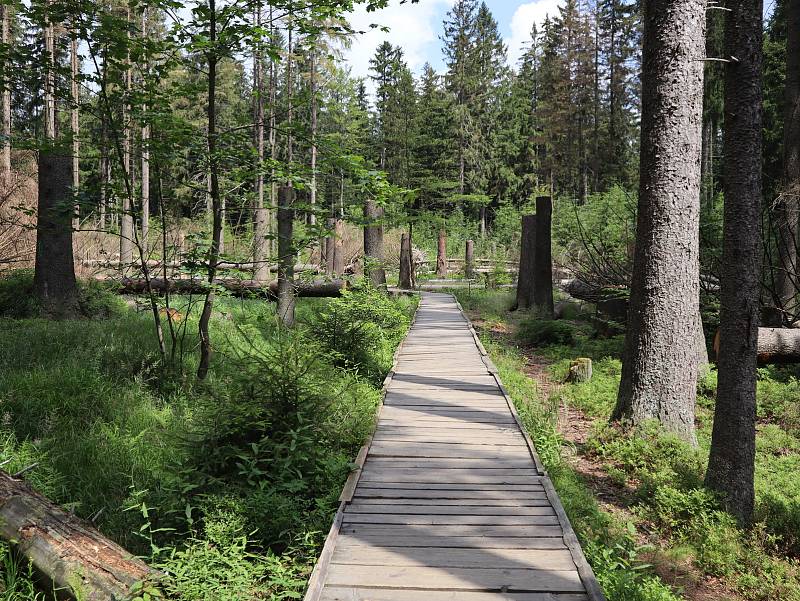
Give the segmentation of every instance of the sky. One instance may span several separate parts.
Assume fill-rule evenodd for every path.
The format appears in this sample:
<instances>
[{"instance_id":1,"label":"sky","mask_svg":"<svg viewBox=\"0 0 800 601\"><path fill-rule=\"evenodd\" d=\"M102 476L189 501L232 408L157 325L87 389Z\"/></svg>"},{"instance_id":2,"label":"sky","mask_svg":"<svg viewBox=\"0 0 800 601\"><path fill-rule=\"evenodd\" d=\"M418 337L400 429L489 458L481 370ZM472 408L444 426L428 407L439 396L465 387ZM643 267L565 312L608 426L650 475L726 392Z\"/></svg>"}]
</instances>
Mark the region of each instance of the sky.
<instances>
[{"instance_id":1,"label":"sky","mask_svg":"<svg viewBox=\"0 0 800 601\"><path fill-rule=\"evenodd\" d=\"M367 32L356 37L350 49L344 53L355 77L367 77L369 69L369 60L379 44L386 40L403 48L406 61L413 72L419 74L427 61L439 72L445 71L440 39L446 14L455 0L420 0L418 4L400 4L400 0L391 0L390 6L380 11L369 13L362 7L350 14L350 22L355 30ZM528 40L533 22L541 24L547 14L555 15L562 0L485 0L493 14L508 48L509 62L515 66ZM376 28L371 28L372 23L390 28L388 33Z\"/></svg>"}]
</instances>

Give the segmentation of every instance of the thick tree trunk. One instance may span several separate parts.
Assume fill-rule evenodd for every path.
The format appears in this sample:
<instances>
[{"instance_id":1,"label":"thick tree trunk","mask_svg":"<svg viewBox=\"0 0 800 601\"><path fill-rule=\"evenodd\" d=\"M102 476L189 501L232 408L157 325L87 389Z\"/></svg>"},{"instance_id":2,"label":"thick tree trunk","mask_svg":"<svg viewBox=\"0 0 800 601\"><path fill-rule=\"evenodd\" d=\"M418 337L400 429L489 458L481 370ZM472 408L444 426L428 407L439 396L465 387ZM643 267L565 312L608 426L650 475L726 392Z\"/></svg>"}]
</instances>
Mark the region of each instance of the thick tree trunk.
<instances>
[{"instance_id":1,"label":"thick tree trunk","mask_svg":"<svg viewBox=\"0 0 800 601\"><path fill-rule=\"evenodd\" d=\"M756 396L761 250L760 213L762 197L761 175L762 127L762 48L763 0L741 0L733 4L726 16L725 54L738 58L726 64L725 95L725 190L722 267L720 299L720 343L717 397L706 484L721 494L725 507L745 526L752 521L755 495L754 491Z\"/></svg>"},{"instance_id":2,"label":"thick tree trunk","mask_svg":"<svg viewBox=\"0 0 800 601\"><path fill-rule=\"evenodd\" d=\"M73 202L70 190L72 184L71 157L48 154L43 150L39 155L38 176L38 201L36 257L34 287L37 299L44 314L60 318L73 316L78 313L78 294L75 275L72 239L72 228Z\"/></svg>"},{"instance_id":3,"label":"thick tree trunk","mask_svg":"<svg viewBox=\"0 0 800 601\"><path fill-rule=\"evenodd\" d=\"M400 261L399 274L399 288L406 290L410 290L414 288L413 275L413 262L411 240L409 233L403 233L401 236Z\"/></svg>"},{"instance_id":4,"label":"thick tree trunk","mask_svg":"<svg viewBox=\"0 0 800 601\"><path fill-rule=\"evenodd\" d=\"M553 289L552 254L551 239L552 205L551 196L541 196L536 199L536 228L534 262L534 271L533 294L534 304L538 313L543 317L552 318L554 310Z\"/></svg>"},{"instance_id":5,"label":"thick tree trunk","mask_svg":"<svg viewBox=\"0 0 800 601\"><path fill-rule=\"evenodd\" d=\"M104 536L89 524L54 504L21 481L0 470L0 537L7 541L12 541L17 552L26 558L60 590L65 591L73 597L88 601L105 601L109 599L128 599L134 596L138 585L157 582L162 575Z\"/></svg>"},{"instance_id":6,"label":"thick tree trunk","mask_svg":"<svg viewBox=\"0 0 800 601\"><path fill-rule=\"evenodd\" d=\"M436 273L439 278L446 278L448 274L447 247L446 243L447 241L446 230L442 228L438 232L437 255Z\"/></svg>"},{"instance_id":7,"label":"thick tree trunk","mask_svg":"<svg viewBox=\"0 0 800 601\"><path fill-rule=\"evenodd\" d=\"M787 42L783 145L783 188L775 206L773 220L775 224L778 256L775 268L775 293L781 309L793 317L796 312L796 297L798 293L797 269L798 265L797 249L799 228L798 224L800 201L800 0L787 0Z\"/></svg>"},{"instance_id":8,"label":"thick tree trunk","mask_svg":"<svg viewBox=\"0 0 800 601\"><path fill-rule=\"evenodd\" d=\"M277 310L279 318L285 326L290 327L294 325L295 317L295 292L294 275L295 253L293 234L294 208L293 210L294 189L283 185L279 190L277 217L278 251L278 274L277 283L278 305Z\"/></svg>"},{"instance_id":9,"label":"thick tree trunk","mask_svg":"<svg viewBox=\"0 0 800 601\"><path fill-rule=\"evenodd\" d=\"M475 274L474 253L474 240L467 240L465 246L465 265L464 272L465 278L469 279L473 278Z\"/></svg>"},{"instance_id":10,"label":"thick tree trunk","mask_svg":"<svg viewBox=\"0 0 800 601\"><path fill-rule=\"evenodd\" d=\"M383 216L383 209L376 204L374 200L367 199L364 206L364 214L367 224L364 229L364 268L373 286L380 288L386 288L386 276L383 255L383 226L380 222Z\"/></svg>"},{"instance_id":11,"label":"thick tree trunk","mask_svg":"<svg viewBox=\"0 0 800 601\"><path fill-rule=\"evenodd\" d=\"M702 0L654 0L645 4L642 77L642 120L639 201L636 245L621 382L613 419L626 419L638 424L655 417L668 430L695 444L694 412L697 372L696 318L699 300L699 219L705 4Z\"/></svg>"},{"instance_id":12,"label":"thick tree trunk","mask_svg":"<svg viewBox=\"0 0 800 601\"><path fill-rule=\"evenodd\" d=\"M516 296L515 309L528 309L533 305L534 289L534 269L536 250L536 215L523 215L520 248L520 257Z\"/></svg>"}]
</instances>

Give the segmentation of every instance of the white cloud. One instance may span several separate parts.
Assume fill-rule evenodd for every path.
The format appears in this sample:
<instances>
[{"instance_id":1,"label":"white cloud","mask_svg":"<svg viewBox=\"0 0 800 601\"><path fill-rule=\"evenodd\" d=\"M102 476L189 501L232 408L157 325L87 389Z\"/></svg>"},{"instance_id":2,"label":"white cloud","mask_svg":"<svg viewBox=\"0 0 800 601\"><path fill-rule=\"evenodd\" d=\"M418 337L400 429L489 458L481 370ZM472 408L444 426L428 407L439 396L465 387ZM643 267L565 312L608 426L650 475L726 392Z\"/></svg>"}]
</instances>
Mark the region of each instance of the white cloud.
<instances>
[{"instance_id":1,"label":"white cloud","mask_svg":"<svg viewBox=\"0 0 800 601\"><path fill-rule=\"evenodd\" d=\"M348 17L353 30L366 32L353 38L352 47L345 51L345 57L352 70L352 74L357 77L367 77L369 73L369 61L378 46L386 40L403 48L405 59L412 71L419 73L421 68L431 55L438 55L439 51L438 29L442 11L453 5L454 0L422 0L417 4L408 3L401 5L398 0L392 0L388 8L368 13L362 4ZM380 28L370 29L372 24L388 27L390 31L384 32Z\"/></svg>"},{"instance_id":2,"label":"white cloud","mask_svg":"<svg viewBox=\"0 0 800 601\"><path fill-rule=\"evenodd\" d=\"M558 9L564 0L536 0L536 1L523 4L517 8L512 18L511 27L511 36L505 40L508 47L508 59L511 66L515 68L526 47L530 42L530 34L534 22L540 27L544 21L546 16L555 17L558 13Z\"/></svg>"}]
</instances>

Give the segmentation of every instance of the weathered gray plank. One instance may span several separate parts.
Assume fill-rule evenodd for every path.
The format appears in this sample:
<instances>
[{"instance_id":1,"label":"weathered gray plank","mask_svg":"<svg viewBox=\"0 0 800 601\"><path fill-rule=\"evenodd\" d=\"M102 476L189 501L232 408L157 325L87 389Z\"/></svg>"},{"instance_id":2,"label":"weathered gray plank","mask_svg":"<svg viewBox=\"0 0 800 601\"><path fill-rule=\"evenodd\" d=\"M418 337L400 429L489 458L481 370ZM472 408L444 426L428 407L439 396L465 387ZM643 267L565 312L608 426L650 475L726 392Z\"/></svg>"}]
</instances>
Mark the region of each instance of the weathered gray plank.
<instances>
[{"instance_id":1,"label":"weathered gray plank","mask_svg":"<svg viewBox=\"0 0 800 601\"><path fill-rule=\"evenodd\" d=\"M397 513L377 514L363 514L346 511L344 517L344 524L381 524L404 525L472 525L507 526L554 525L560 524L556 515L506 515L502 516L488 515L409 515Z\"/></svg>"},{"instance_id":2,"label":"weathered gray plank","mask_svg":"<svg viewBox=\"0 0 800 601\"><path fill-rule=\"evenodd\" d=\"M509 538L532 537L557 537L561 538L563 533L560 526L546 525L518 526L471 525L390 525L350 524L343 526L341 532L363 536L408 536L413 535L436 536L476 536Z\"/></svg>"},{"instance_id":3,"label":"weathered gray plank","mask_svg":"<svg viewBox=\"0 0 800 601\"><path fill-rule=\"evenodd\" d=\"M516 568L546 570L575 570L575 565L568 549L541 550L537 549L453 549L443 554L441 550L424 547L384 547L373 545L358 546L340 547L334 553L331 563L360 565L436 567L479 568Z\"/></svg>"},{"instance_id":4,"label":"weathered gray plank","mask_svg":"<svg viewBox=\"0 0 800 601\"><path fill-rule=\"evenodd\" d=\"M475 568L432 568L393 566L359 566L332 564L329 569L327 583L331 586L387 587L413 589L444 590L507 591L534 592L581 592L585 590L576 570L551 571L545 570Z\"/></svg>"},{"instance_id":5,"label":"weathered gray plank","mask_svg":"<svg viewBox=\"0 0 800 601\"><path fill-rule=\"evenodd\" d=\"M347 515L374 513L380 514L384 513L432 515L511 516L555 515L554 511L548 502L544 501L538 506L471 506L459 504L447 505L401 505L385 503L375 503L355 502L348 505Z\"/></svg>"},{"instance_id":6,"label":"weathered gray plank","mask_svg":"<svg viewBox=\"0 0 800 601\"><path fill-rule=\"evenodd\" d=\"M424 591L424 599L419 591L409 590L337 587L326 587L322 594L321 601L588 601L588 597L582 594L566 593L527 593L448 591Z\"/></svg>"},{"instance_id":7,"label":"weathered gray plank","mask_svg":"<svg viewBox=\"0 0 800 601\"><path fill-rule=\"evenodd\" d=\"M448 549L463 548L490 549L568 549L562 538L550 536L542 537L495 537L491 538L483 536L439 536L413 535L395 535L391 536L381 535L374 536L362 534L355 535L341 534L337 541L337 546L346 546L373 545L385 547L426 547L442 549L441 553L446 553Z\"/></svg>"}]
</instances>

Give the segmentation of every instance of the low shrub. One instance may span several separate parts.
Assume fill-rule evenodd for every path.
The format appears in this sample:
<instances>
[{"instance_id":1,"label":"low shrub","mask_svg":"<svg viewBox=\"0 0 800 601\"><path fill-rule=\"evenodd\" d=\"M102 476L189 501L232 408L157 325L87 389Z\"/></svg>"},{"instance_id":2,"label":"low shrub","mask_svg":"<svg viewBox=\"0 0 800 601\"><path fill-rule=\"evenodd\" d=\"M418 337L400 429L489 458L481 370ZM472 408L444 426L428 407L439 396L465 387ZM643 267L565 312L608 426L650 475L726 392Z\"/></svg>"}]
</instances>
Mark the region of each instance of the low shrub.
<instances>
[{"instance_id":1,"label":"low shrub","mask_svg":"<svg viewBox=\"0 0 800 601\"><path fill-rule=\"evenodd\" d=\"M554 345L558 344L565 345L570 345L575 343L575 335L574 328L567 323L561 321L530 318L520 322L517 333L518 339L526 344L534 346Z\"/></svg>"}]
</instances>

